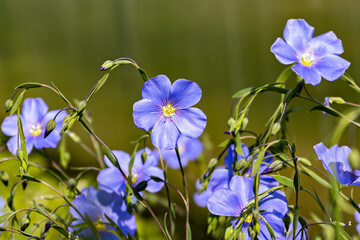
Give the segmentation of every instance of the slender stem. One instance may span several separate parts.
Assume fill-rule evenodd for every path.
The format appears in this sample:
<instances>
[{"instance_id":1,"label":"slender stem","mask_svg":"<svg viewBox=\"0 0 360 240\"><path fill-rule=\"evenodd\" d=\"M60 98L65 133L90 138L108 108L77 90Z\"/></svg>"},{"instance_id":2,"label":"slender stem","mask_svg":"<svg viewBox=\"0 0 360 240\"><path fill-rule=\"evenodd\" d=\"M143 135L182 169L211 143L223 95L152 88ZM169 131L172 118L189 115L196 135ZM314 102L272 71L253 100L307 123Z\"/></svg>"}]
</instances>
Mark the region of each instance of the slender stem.
<instances>
[{"instance_id":1,"label":"slender stem","mask_svg":"<svg viewBox=\"0 0 360 240\"><path fill-rule=\"evenodd\" d=\"M98 143L107 149L112 155L113 156L117 163L115 167L117 167L119 170L121 174L127 182L131 189L135 192L137 192L137 191L130 180L127 176L123 171L120 165L118 160L114 154L108 146L95 134L91 127L89 127L87 123L81 118L80 117L79 121L95 139ZM145 205L149 212L152 216L156 222L162 232L167 239L167 235L163 227L160 223L158 219L145 199L144 199L139 195L140 197L140 201Z\"/></svg>"},{"instance_id":2,"label":"slender stem","mask_svg":"<svg viewBox=\"0 0 360 240\"><path fill-rule=\"evenodd\" d=\"M177 145L175 149L175 150L178 160L182 176L184 192L187 206L186 211L186 240L188 240L190 224L189 226L189 196L187 183L184 172L179 151Z\"/></svg>"},{"instance_id":3,"label":"slender stem","mask_svg":"<svg viewBox=\"0 0 360 240\"><path fill-rule=\"evenodd\" d=\"M173 229L173 221L171 209L171 201L168 187L167 182L167 166L165 166L161 153L161 151L157 148L162 169L163 169L164 176L164 180L167 197L168 203L168 211L170 224L170 228L171 238L174 238L174 233L172 229Z\"/></svg>"}]
</instances>

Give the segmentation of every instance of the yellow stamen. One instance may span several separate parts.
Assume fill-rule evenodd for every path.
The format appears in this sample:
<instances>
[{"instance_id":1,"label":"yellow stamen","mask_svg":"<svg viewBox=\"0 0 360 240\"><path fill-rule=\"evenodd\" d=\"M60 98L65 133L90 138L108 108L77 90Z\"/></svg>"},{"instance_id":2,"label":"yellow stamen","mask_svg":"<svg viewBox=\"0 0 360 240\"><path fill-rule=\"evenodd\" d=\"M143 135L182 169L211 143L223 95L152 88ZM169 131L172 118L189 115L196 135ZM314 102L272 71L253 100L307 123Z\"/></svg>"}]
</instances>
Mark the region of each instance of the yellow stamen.
<instances>
[{"instance_id":1,"label":"yellow stamen","mask_svg":"<svg viewBox=\"0 0 360 240\"><path fill-rule=\"evenodd\" d=\"M252 221L252 214L249 214L245 220L247 223L251 223Z\"/></svg>"},{"instance_id":2,"label":"yellow stamen","mask_svg":"<svg viewBox=\"0 0 360 240\"><path fill-rule=\"evenodd\" d=\"M176 110L169 102L167 105L162 107L163 115L165 117L171 117L175 114L175 110Z\"/></svg>"},{"instance_id":3,"label":"yellow stamen","mask_svg":"<svg viewBox=\"0 0 360 240\"><path fill-rule=\"evenodd\" d=\"M311 66L314 61L315 60L313 55L309 53L304 53L302 56L301 61L303 65L307 66Z\"/></svg>"},{"instance_id":4,"label":"yellow stamen","mask_svg":"<svg viewBox=\"0 0 360 240\"><path fill-rule=\"evenodd\" d=\"M138 175L136 174L132 174L131 179L132 183L135 183L137 179Z\"/></svg>"},{"instance_id":5,"label":"yellow stamen","mask_svg":"<svg viewBox=\"0 0 360 240\"><path fill-rule=\"evenodd\" d=\"M40 135L42 133L41 124L34 124L36 125L32 125L29 131L31 135L35 137Z\"/></svg>"},{"instance_id":6,"label":"yellow stamen","mask_svg":"<svg viewBox=\"0 0 360 240\"><path fill-rule=\"evenodd\" d=\"M103 223L101 223L101 218L99 221L95 223L95 228L99 231L104 231L106 229L106 225Z\"/></svg>"}]
</instances>

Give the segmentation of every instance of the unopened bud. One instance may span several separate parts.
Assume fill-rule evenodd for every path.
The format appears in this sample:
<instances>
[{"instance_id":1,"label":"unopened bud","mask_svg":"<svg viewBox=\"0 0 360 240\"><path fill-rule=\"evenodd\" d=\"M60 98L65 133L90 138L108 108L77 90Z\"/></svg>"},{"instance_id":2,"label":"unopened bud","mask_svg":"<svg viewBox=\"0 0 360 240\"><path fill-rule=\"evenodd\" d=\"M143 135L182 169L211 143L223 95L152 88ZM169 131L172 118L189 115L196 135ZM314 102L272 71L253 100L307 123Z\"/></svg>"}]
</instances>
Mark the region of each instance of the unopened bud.
<instances>
[{"instance_id":1,"label":"unopened bud","mask_svg":"<svg viewBox=\"0 0 360 240\"><path fill-rule=\"evenodd\" d=\"M68 135L74 142L79 144L80 142L81 144L81 140L80 137L73 132L70 132Z\"/></svg>"},{"instance_id":2,"label":"unopened bud","mask_svg":"<svg viewBox=\"0 0 360 240\"><path fill-rule=\"evenodd\" d=\"M228 126L230 129L232 125L235 124L236 121L232 118L231 117L228 121Z\"/></svg>"},{"instance_id":3,"label":"unopened bud","mask_svg":"<svg viewBox=\"0 0 360 240\"><path fill-rule=\"evenodd\" d=\"M275 172L283 168L283 162L280 160L276 160L270 165L269 169L274 172Z\"/></svg>"},{"instance_id":4,"label":"unopened bud","mask_svg":"<svg viewBox=\"0 0 360 240\"><path fill-rule=\"evenodd\" d=\"M209 163L208 166L209 169L211 169L217 166L218 162L218 159L216 158L212 158Z\"/></svg>"},{"instance_id":5,"label":"unopened bud","mask_svg":"<svg viewBox=\"0 0 360 240\"><path fill-rule=\"evenodd\" d=\"M146 180L144 180L140 182L135 186L135 189L139 192L145 190L148 184Z\"/></svg>"},{"instance_id":6,"label":"unopened bud","mask_svg":"<svg viewBox=\"0 0 360 240\"><path fill-rule=\"evenodd\" d=\"M304 165L309 167L313 165L311 163L308 159L304 158L298 158L298 162L302 163Z\"/></svg>"},{"instance_id":7,"label":"unopened bud","mask_svg":"<svg viewBox=\"0 0 360 240\"><path fill-rule=\"evenodd\" d=\"M44 233L46 233L51 227L51 221L48 221L45 225L44 229Z\"/></svg>"},{"instance_id":8,"label":"unopened bud","mask_svg":"<svg viewBox=\"0 0 360 240\"><path fill-rule=\"evenodd\" d=\"M141 159L144 164L147 158L147 154L146 151L143 151L141 155Z\"/></svg>"},{"instance_id":9,"label":"unopened bud","mask_svg":"<svg viewBox=\"0 0 360 240\"><path fill-rule=\"evenodd\" d=\"M271 135L275 135L280 129L281 128L281 124L277 122L278 123L275 123L272 127L271 131Z\"/></svg>"},{"instance_id":10,"label":"unopened bud","mask_svg":"<svg viewBox=\"0 0 360 240\"><path fill-rule=\"evenodd\" d=\"M7 101L6 99L5 105L5 109L6 113L10 111L14 104L14 101L12 99L8 99Z\"/></svg>"},{"instance_id":11,"label":"unopened bud","mask_svg":"<svg viewBox=\"0 0 360 240\"><path fill-rule=\"evenodd\" d=\"M6 186L8 186L9 179L9 175L5 172L2 172L1 175L0 179L2 183Z\"/></svg>"},{"instance_id":12,"label":"unopened bud","mask_svg":"<svg viewBox=\"0 0 360 240\"><path fill-rule=\"evenodd\" d=\"M45 138L55 129L56 125L56 121L54 119L50 119L47 123L45 129L44 138Z\"/></svg>"},{"instance_id":13,"label":"unopened bud","mask_svg":"<svg viewBox=\"0 0 360 240\"><path fill-rule=\"evenodd\" d=\"M160 178L156 176L150 176L150 179L156 182L162 182L164 181Z\"/></svg>"},{"instance_id":14,"label":"unopened bud","mask_svg":"<svg viewBox=\"0 0 360 240\"><path fill-rule=\"evenodd\" d=\"M108 60L104 62L101 67L99 71L101 71L106 70L110 68L114 65L113 61L109 60Z\"/></svg>"},{"instance_id":15,"label":"unopened bud","mask_svg":"<svg viewBox=\"0 0 360 240\"><path fill-rule=\"evenodd\" d=\"M233 232L233 227L231 226L227 228L225 232L225 239L230 239L230 237Z\"/></svg>"},{"instance_id":16,"label":"unopened bud","mask_svg":"<svg viewBox=\"0 0 360 240\"><path fill-rule=\"evenodd\" d=\"M30 222L31 222L29 217L28 216L24 216L26 217L22 218L20 226L21 226L20 229L21 231L25 231L30 224Z\"/></svg>"},{"instance_id":17,"label":"unopened bud","mask_svg":"<svg viewBox=\"0 0 360 240\"><path fill-rule=\"evenodd\" d=\"M235 168L236 166L236 171L240 170L244 168L247 162L245 159L243 159L241 160L236 162Z\"/></svg>"},{"instance_id":18,"label":"unopened bud","mask_svg":"<svg viewBox=\"0 0 360 240\"><path fill-rule=\"evenodd\" d=\"M17 149L16 154L17 158L22 162L24 161L24 155L22 149Z\"/></svg>"},{"instance_id":19,"label":"unopened bud","mask_svg":"<svg viewBox=\"0 0 360 240\"><path fill-rule=\"evenodd\" d=\"M25 191L27 187L28 183L29 182L25 180L25 181L22 182L22 189Z\"/></svg>"},{"instance_id":20,"label":"unopened bud","mask_svg":"<svg viewBox=\"0 0 360 240\"><path fill-rule=\"evenodd\" d=\"M84 101L82 101L79 103L77 111L79 114L83 112L85 108L87 103L85 102L87 101L82 100Z\"/></svg>"},{"instance_id":21,"label":"unopened bud","mask_svg":"<svg viewBox=\"0 0 360 240\"><path fill-rule=\"evenodd\" d=\"M74 178L70 178L68 181L68 188L70 189L74 189L76 187L77 183L77 182Z\"/></svg>"},{"instance_id":22,"label":"unopened bud","mask_svg":"<svg viewBox=\"0 0 360 240\"><path fill-rule=\"evenodd\" d=\"M242 129L245 129L249 121L247 117L245 117L242 121Z\"/></svg>"},{"instance_id":23,"label":"unopened bud","mask_svg":"<svg viewBox=\"0 0 360 240\"><path fill-rule=\"evenodd\" d=\"M344 99L343 99L340 97L329 97L329 102L330 104L334 103L339 104L344 104L345 103Z\"/></svg>"}]
</instances>

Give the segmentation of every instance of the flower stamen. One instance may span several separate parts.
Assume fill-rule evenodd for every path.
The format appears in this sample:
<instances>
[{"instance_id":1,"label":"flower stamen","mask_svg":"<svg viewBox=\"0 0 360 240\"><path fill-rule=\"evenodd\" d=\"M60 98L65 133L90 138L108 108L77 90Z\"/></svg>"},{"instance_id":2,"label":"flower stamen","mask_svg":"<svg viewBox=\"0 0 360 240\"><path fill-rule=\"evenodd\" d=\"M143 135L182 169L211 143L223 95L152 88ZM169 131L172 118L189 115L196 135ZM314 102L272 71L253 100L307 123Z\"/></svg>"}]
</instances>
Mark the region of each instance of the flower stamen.
<instances>
[{"instance_id":1,"label":"flower stamen","mask_svg":"<svg viewBox=\"0 0 360 240\"><path fill-rule=\"evenodd\" d=\"M169 102L167 105L162 107L163 115L165 117L171 117L175 114L175 110L176 110Z\"/></svg>"},{"instance_id":2,"label":"flower stamen","mask_svg":"<svg viewBox=\"0 0 360 240\"><path fill-rule=\"evenodd\" d=\"M249 214L245 220L245 222L250 223L252 222L252 214Z\"/></svg>"},{"instance_id":3,"label":"flower stamen","mask_svg":"<svg viewBox=\"0 0 360 240\"><path fill-rule=\"evenodd\" d=\"M32 125L29 130L30 134L35 137L39 136L42 133L41 124L37 123L37 124Z\"/></svg>"},{"instance_id":4,"label":"flower stamen","mask_svg":"<svg viewBox=\"0 0 360 240\"><path fill-rule=\"evenodd\" d=\"M307 52L303 54L301 58L301 63L306 66L311 66L315 59L314 55Z\"/></svg>"}]
</instances>

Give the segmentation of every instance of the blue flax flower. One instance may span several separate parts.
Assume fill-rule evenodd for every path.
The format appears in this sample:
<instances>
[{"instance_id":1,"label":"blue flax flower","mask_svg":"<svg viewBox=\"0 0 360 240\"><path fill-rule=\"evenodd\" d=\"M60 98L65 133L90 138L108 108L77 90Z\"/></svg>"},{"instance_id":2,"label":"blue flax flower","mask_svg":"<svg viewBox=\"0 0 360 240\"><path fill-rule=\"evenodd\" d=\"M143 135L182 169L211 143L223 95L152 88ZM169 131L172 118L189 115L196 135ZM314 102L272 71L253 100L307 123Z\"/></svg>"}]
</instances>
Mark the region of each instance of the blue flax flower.
<instances>
[{"instance_id":1,"label":"blue flax flower","mask_svg":"<svg viewBox=\"0 0 360 240\"><path fill-rule=\"evenodd\" d=\"M214 192L209 199L207 205L210 212L215 215L224 216L228 216L238 218L249 205L250 201L253 201L254 194L252 188L254 179L250 177L244 177L236 175L231 180L228 188L223 188ZM279 191L276 191L265 197L259 201L259 208L261 216L259 220L260 228L260 234L259 239L271 239L270 234L262 217L264 218L273 229L276 237L276 239L285 239L285 228L284 223L282 220L288 212L287 200L283 192ZM248 233L247 229L250 225L252 221L252 216L251 213L246 217L241 230L245 233L245 239L251 239ZM259 189L259 193L261 193L268 189L267 187L260 185Z\"/></svg>"},{"instance_id":2,"label":"blue flax flower","mask_svg":"<svg viewBox=\"0 0 360 240\"><path fill-rule=\"evenodd\" d=\"M94 224L98 231L101 239L118 240L119 238L108 230L115 230L113 227L109 226L109 222L106 216L112 220L121 230L125 235L130 236L134 234L136 230L135 216L126 211L126 205L123 199L117 194L113 192L111 193L101 190L96 190L93 186L82 190L80 195L75 198L72 203L84 218L86 213L89 218ZM84 222L82 218L74 208L70 208L70 213L76 220L72 222L72 224L69 229L71 232L79 229L74 226ZM86 228L75 234L82 239L89 239L87 240L97 239L96 237L90 228Z\"/></svg>"},{"instance_id":3,"label":"blue flax flower","mask_svg":"<svg viewBox=\"0 0 360 240\"><path fill-rule=\"evenodd\" d=\"M5 209L4 211L6 204L3 198L0 196L0 216L4 214L5 214ZM2 225L4 224L0 224L0 227L4 226Z\"/></svg>"},{"instance_id":4,"label":"blue flax flower","mask_svg":"<svg viewBox=\"0 0 360 240\"><path fill-rule=\"evenodd\" d=\"M183 167L187 166L188 162L194 160L196 160L202 152L203 148L203 144L197 139L193 139L185 137L186 136L181 135L179 138L178 143L178 147L180 155L181 161ZM168 167L175 169L179 169L180 168L175 150L161 150L161 154L163 158L167 163Z\"/></svg>"},{"instance_id":5,"label":"blue flax flower","mask_svg":"<svg viewBox=\"0 0 360 240\"><path fill-rule=\"evenodd\" d=\"M156 157L150 149L146 148L137 152L136 152L133 165L131 172L131 179L132 183L136 186L140 182L144 180L146 181L150 179L149 176L155 176L164 179L163 172L160 168L157 167L158 161ZM105 157L105 162L108 168L101 170L98 175L97 179L100 189L107 191L114 191L120 194L124 194L125 192L126 181L117 168L113 166L107 157ZM122 169L127 176L129 175L129 165L131 156L126 152L114 150L113 152L116 157L117 158ZM160 191L165 183L149 180L146 190L153 193ZM143 163L141 155L145 150L147 154L146 161Z\"/></svg>"},{"instance_id":6,"label":"blue flax flower","mask_svg":"<svg viewBox=\"0 0 360 240\"><path fill-rule=\"evenodd\" d=\"M283 34L285 41L278 37L271 48L271 52L273 52L278 60L285 65L296 63L292 68L294 72L305 80L305 83L316 85L320 83L322 77L330 81L333 81L341 77L350 65L350 63L344 59L338 56L344 52L341 40L337 38L335 34L331 31L313 38L314 28L308 24L304 19L290 19L287 23Z\"/></svg>"},{"instance_id":7,"label":"blue flax flower","mask_svg":"<svg viewBox=\"0 0 360 240\"><path fill-rule=\"evenodd\" d=\"M349 160L349 154L351 153L351 149L346 146L338 147L338 145L335 145L329 149L322 143L320 143L314 146L314 150L316 153L318 158L322 161L323 165L328 172L335 177L340 184L345 185L351 185L360 186L360 181L359 177L360 175L360 171L358 170L353 171L350 165Z\"/></svg>"},{"instance_id":8,"label":"blue flax flower","mask_svg":"<svg viewBox=\"0 0 360 240\"><path fill-rule=\"evenodd\" d=\"M202 133L206 125L206 116L199 108L190 108L201 100L202 92L199 86L194 82L183 79L176 80L172 85L169 79L164 75L160 75L145 82L140 93L143 99L135 103L133 107L133 117L136 126L146 131L152 130L151 135L151 139L154 146L160 149L166 150L175 149L180 133L190 138L198 138Z\"/></svg>"},{"instance_id":9,"label":"blue flax flower","mask_svg":"<svg viewBox=\"0 0 360 240\"><path fill-rule=\"evenodd\" d=\"M48 107L44 101L40 98L29 98L24 100L22 107L21 116L26 145L27 152L30 153L34 146L36 149L49 148L56 148L58 142L61 138L60 133L62 122L65 116L66 116L66 112L62 112L57 116L56 121L57 125L53 132L44 140L45 127L47 122L51 119L57 114L59 110L55 110L48 112ZM6 117L1 125L1 129L4 134L11 137L7 143L7 147L12 154L15 155L18 148L20 148L18 145L18 118L16 114Z\"/></svg>"}]
</instances>

